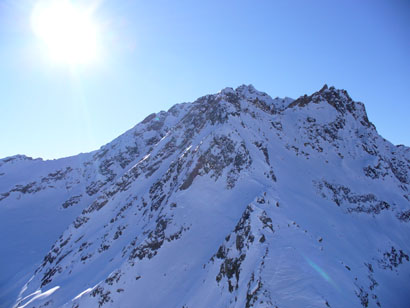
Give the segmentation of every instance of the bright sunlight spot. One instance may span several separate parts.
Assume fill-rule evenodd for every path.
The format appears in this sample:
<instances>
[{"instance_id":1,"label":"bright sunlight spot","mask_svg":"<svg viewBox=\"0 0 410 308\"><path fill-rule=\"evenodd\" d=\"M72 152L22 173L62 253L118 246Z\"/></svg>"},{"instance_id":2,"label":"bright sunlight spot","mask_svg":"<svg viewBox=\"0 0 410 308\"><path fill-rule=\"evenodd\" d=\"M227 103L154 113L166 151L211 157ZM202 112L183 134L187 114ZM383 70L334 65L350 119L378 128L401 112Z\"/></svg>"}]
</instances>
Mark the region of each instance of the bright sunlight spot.
<instances>
[{"instance_id":1,"label":"bright sunlight spot","mask_svg":"<svg viewBox=\"0 0 410 308\"><path fill-rule=\"evenodd\" d=\"M73 65L89 63L97 58L98 52L98 30L96 25L92 19L92 10L82 7L74 5L70 0L39 0L34 8L31 21L34 32L44 43L52 60L62 63Z\"/></svg>"}]
</instances>

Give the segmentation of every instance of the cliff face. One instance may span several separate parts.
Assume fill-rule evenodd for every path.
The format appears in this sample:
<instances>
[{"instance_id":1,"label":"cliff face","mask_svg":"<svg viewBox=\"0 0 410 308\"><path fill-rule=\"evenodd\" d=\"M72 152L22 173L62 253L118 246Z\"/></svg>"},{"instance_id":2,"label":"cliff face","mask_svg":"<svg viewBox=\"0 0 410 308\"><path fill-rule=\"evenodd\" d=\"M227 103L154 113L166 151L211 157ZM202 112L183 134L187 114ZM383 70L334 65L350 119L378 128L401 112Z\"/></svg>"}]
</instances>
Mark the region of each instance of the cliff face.
<instances>
[{"instance_id":1,"label":"cliff face","mask_svg":"<svg viewBox=\"0 0 410 308\"><path fill-rule=\"evenodd\" d=\"M380 136L368 118L363 104L352 100L346 91L325 87L313 94L296 99L274 99L250 86L242 86L236 89L226 88L217 94L204 96L192 103L176 105L166 112L151 115L135 127L95 152L53 161L32 160L21 155L0 160L0 234L4 252L0 257L3 265L0 298L8 306L24 307L320 307L405 307L410 301L408 289L410 242L410 148L403 146L394 146Z\"/></svg>"}]
</instances>

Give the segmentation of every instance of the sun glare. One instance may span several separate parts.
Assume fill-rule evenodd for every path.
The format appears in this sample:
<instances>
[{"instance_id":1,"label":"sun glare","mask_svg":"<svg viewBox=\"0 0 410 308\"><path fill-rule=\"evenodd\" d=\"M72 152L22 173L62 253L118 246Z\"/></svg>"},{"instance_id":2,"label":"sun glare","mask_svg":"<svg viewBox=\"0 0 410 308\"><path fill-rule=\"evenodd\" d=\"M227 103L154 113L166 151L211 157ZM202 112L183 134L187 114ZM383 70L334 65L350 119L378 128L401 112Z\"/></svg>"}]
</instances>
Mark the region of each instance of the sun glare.
<instances>
[{"instance_id":1,"label":"sun glare","mask_svg":"<svg viewBox=\"0 0 410 308\"><path fill-rule=\"evenodd\" d=\"M96 59L98 52L98 30L96 25L92 18L92 11L86 8L74 5L70 0L39 0L35 6L32 15L31 21L34 32L44 43L52 60L62 63L73 65L88 63Z\"/></svg>"}]
</instances>

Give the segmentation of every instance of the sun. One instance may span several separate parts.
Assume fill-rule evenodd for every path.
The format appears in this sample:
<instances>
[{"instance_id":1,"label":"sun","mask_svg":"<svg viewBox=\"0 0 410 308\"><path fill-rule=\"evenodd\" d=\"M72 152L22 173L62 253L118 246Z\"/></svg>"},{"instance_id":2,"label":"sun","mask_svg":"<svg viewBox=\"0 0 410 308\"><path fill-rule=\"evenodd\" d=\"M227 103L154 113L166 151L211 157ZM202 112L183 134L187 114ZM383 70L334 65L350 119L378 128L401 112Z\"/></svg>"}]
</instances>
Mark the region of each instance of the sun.
<instances>
[{"instance_id":1,"label":"sun","mask_svg":"<svg viewBox=\"0 0 410 308\"><path fill-rule=\"evenodd\" d=\"M76 6L71 0L39 0L34 7L31 18L31 22L33 30L36 35L44 44L52 60L61 63L72 65L84 64L92 62L97 58L99 49L98 38L98 28L92 17L92 10L84 7Z\"/></svg>"}]
</instances>

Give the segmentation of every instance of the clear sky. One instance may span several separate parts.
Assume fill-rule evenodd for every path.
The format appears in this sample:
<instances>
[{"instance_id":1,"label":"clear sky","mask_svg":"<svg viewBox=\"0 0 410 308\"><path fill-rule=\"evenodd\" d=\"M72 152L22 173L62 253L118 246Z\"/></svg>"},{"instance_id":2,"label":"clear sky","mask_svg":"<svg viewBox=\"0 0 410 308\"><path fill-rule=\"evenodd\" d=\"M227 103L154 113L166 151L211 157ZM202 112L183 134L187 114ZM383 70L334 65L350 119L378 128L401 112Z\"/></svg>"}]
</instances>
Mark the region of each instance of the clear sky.
<instances>
[{"instance_id":1,"label":"clear sky","mask_svg":"<svg viewBox=\"0 0 410 308\"><path fill-rule=\"evenodd\" d=\"M230 0L216 1L158 0L154 1L130 0L72 1L79 7L92 7L92 19L98 30L98 54L92 61L76 64L55 61L45 49L44 43L33 29L33 10L39 0L0 0L0 157L21 154L35 157L56 158L94 150L131 128L150 113L165 110L178 102L191 101L203 95L217 92L224 87L250 84L274 97L288 96L293 98L319 90L324 83L346 89L354 99L365 103L369 117L381 135L395 144L410 144L410 1L406 0L345 0L341 1L319 0L256 0L250 1ZM66 34L60 33L58 39L64 39Z\"/></svg>"}]
</instances>

